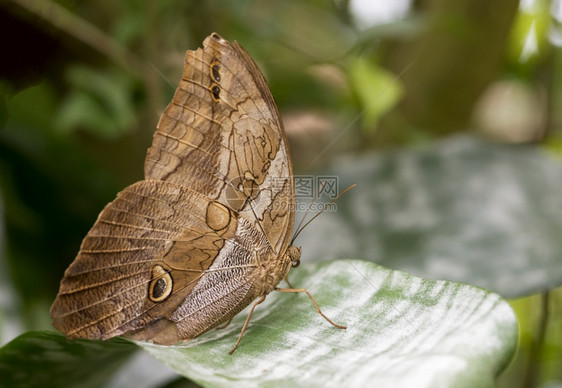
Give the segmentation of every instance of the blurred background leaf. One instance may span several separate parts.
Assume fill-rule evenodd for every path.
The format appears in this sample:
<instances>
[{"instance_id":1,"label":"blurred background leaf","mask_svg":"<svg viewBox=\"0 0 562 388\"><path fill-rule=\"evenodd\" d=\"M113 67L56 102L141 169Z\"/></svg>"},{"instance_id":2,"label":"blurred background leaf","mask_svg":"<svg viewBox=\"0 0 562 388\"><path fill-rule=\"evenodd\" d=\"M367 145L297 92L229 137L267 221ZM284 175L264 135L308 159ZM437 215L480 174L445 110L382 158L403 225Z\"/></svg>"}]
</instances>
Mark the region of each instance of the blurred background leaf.
<instances>
[{"instance_id":1,"label":"blurred background leaf","mask_svg":"<svg viewBox=\"0 0 562 388\"><path fill-rule=\"evenodd\" d=\"M399 77L376 65L374 61L358 58L352 62L348 70L349 74L351 88L356 91L361 105L365 108L361 113L361 120L372 130L375 128L378 121L395 106L402 97L404 92L400 85Z\"/></svg>"},{"instance_id":2,"label":"blurred background leaf","mask_svg":"<svg viewBox=\"0 0 562 388\"><path fill-rule=\"evenodd\" d=\"M116 138L128 131L136 124L133 102L130 95L134 85L131 79L122 74L116 72L110 73L100 73L83 66L76 66L68 70L68 82L73 91L62 101L58 110L58 114L54 121L54 127L61 132L66 132L77 130L91 131L93 135L102 138Z\"/></svg>"},{"instance_id":3,"label":"blurred background leaf","mask_svg":"<svg viewBox=\"0 0 562 388\"><path fill-rule=\"evenodd\" d=\"M69 342L61 333L45 332L27 332L0 349L0 373L2 377L2 385L14 387L32 386L71 387L97 387L102 386L110 380L114 372L120 368L128 357L136 350L133 344L121 339L116 339L103 343L92 341L80 340Z\"/></svg>"},{"instance_id":4,"label":"blurred background leaf","mask_svg":"<svg viewBox=\"0 0 562 388\"><path fill-rule=\"evenodd\" d=\"M338 257L361 257L392 268L402 269L425 278L446 279L477 285L495 291L509 299L546 291L562 284L562 240L559 234L562 227L562 164L559 159L533 146L518 144L495 144L463 135L422 146L391 151L342 156L334 160L334 164L323 175L339 177L339 191L355 183L360 184L341 198L322 215L322 221L303 231L299 243L304 247L303 258L311 260L329 260Z\"/></svg>"}]
</instances>

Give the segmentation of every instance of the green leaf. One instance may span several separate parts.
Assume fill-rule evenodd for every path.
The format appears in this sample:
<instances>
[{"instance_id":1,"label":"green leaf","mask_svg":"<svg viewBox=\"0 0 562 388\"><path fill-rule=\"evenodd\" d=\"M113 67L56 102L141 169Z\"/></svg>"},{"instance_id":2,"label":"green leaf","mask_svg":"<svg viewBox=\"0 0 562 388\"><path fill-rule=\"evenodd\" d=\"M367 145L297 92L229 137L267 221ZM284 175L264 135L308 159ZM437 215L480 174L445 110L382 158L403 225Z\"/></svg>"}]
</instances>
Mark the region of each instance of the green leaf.
<instances>
[{"instance_id":1,"label":"green leaf","mask_svg":"<svg viewBox=\"0 0 562 388\"><path fill-rule=\"evenodd\" d=\"M225 386L343 386L444 387L491 387L495 378L509 362L515 350L517 339L517 324L512 309L498 295L472 286L442 281L424 280L399 271L393 271L365 261L344 260L305 266L291 272L291 281L295 287L308 287L325 314L338 323L347 324L347 330L336 329L318 315L306 295L272 293L263 304L257 307L240 345L231 357L229 353L246 318L247 310L236 317L226 329L211 331L185 344L167 347L144 343L138 344L174 370L204 386L214 387Z\"/></svg>"},{"instance_id":2,"label":"green leaf","mask_svg":"<svg viewBox=\"0 0 562 388\"><path fill-rule=\"evenodd\" d=\"M404 93L403 87L397 78L398 77L382 67L376 65L374 61L369 61L359 57L352 62L349 71L350 81L360 100L362 111L362 119L364 123L367 123L370 130L376 127L378 120L394 107L400 100Z\"/></svg>"},{"instance_id":3,"label":"green leaf","mask_svg":"<svg viewBox=\"0 0 562 388\"><path fill-rule=\"evenodd\" d=\"M465 136L459 136L417 148L413 147L391 152L341 158L323 175L338 177L340 190L356 182L358 186L340 198L335 205L338 209L330 209L300 235L298 243L303 245L304 260L328 260L337 257L359 257L426 278L444 279L477 285L497 292L506 297L516 297L562 285L562 194L562 162L534 146L496 144Z\"/></svg>"},{"instance_id":4,"label":"green leaf","mask_svg":"<svg viewBox=\"0 0 562 388\"><path fill-rule=\"evenodd\" d=\"M521 6L512 25L508 49L508 58L515 64L520 66L528 62L538 62L539 59L544 58L549 51L550 45L549 39L552 26L552 12L550 2L544 1L534 1Z\"/></svg>"},{"instance_id":5,"label":"green leaf","mask_svg":"<svg viewBox=\"0 0 562 388\"><path fill-rule=\"evenodd\" d=\"M204 386L338 386L449 387L492 387L495 378L507 364L515 351L517 340L517 322L509 305L496 294L472 286L443 281L426 280L360 260L341 260L305 265L291 273L292 284L297 287L306 286L314 296L325 314L337 322L347 325L347 330L335 328L317 314L310 300L303 294L272 293L256 310L239 347L232 356L228 354L236 340L247 314L247 310L237 316L226 329L211 331L185 344L172 346L162 346L141 342L136 343L178 373ZM30 332L19 337L0 350L0 374L9 386L82 386L86 382L91 386L100 386L131 352L131 344L118 339L105 342L80 340L68 341L61 335L51 332Z\"/></svg>"},{"instance_id":6,"label":"green leaf","mask_svg":"<svg viewBox=\"0 0 562 388\"><path fill-rule=\"evenodd\" d=\"M127 359L137 348L129 342L121 339L114 339L106 342L83 340L68 341L62 334L49 331L32 331L21 335L0 349L0 385L7 387L97 387L101 386L111 378L114 372L120 368Z\"/></svg>"},{"instance_id":7,"label":"green leaf","mask_svg":"<svg viewBox=\"0 0 562 388\"><path fill-rule=\"evenodd\" d=\"M54 123L55 127L62 133L67 133L80 128L88 130L97 136L109 139L119 137L130 130L135 121L135 113L131 93L133 86L132 81L127 74L114 71L96 72L86 67L76 66L68 69L69 83L74 87L59 107Z\"/></svg>"}]
</instances>

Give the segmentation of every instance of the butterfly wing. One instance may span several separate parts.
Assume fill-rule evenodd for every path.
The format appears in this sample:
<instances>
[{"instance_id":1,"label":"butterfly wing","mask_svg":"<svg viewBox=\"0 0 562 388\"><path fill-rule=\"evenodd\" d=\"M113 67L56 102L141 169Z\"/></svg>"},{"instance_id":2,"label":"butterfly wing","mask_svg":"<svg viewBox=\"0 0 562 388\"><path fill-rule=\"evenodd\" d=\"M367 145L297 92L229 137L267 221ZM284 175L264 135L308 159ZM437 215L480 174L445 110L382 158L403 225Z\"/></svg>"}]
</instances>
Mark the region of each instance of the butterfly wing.
<instances>
[{"instance_id":1,"label":"butterfly wing","mask_svg":"<svg viewBox=\"0 0 562 388\"><path fill-rule=\"evenodd\" d=\"M145 177L188 185L195 190L236 210L265 234L273 250L281 253L286 250L290 237L294 220L294 191L288 145L278 111L264 76L247 52L237 42L229 43L217 34L211 34L204 42L204 47L187 53L183 75L174 97L161 118L145 163Z\"/></svg>"},{"instance_id":2,"label":"butterfly wing","mask_svg":"<svg viewBox=\"0 0 562 388\"><path fill-rule=\"evenodd\" d=\"M244 49L236 43L229 43L215 33L204 41L204 48L187 52L183 77L172 101L163 113L145 162L145 180L128 187L104 209L83 242L78 256L65 273L58 295L51 310L55 326L70 337L107 338L122 334L166 344L192 338L235 315L262 292L261 286L255 284L257 263L256 252L262 250L282 254L286 250L293 223L293 195L292 173L287 144L275 104L262 74Z\"/></svg>"},{"instance_id":3,"label":"butterfly wing","mask_svg":"<svg viewBox=\"0 0 562 388\"><path fill-rule=\"evenodd\" d=\"M179 331L174 324L180 318L176 310L194 290L212 289L218 285L208 282L218 275L222 292L215 292L216 296L205 298L202 291L198 291L194 311L206 304L211 309L226 302L217 296L223 296L226 289L230 290L228 297L238 301L225 309L235 309L243 301L247 305L256 295L249 280L256 268L249 241L239 244L234 236L240 227L235 212L220 204L187 188L163 181L142 181L128 187L102 211L93 227L83 241L77 258L66 271L57 297L51 310L55 326L71 338L106 338L141 329L146 330L141 337L147 339L159 335L155 342L172 343L191 338L225 319L224 313L212 315L214 319L205 319L210 313L201 310L196 311ZM234 267L231 258L220 263L216 260L220 251L235 253L238 260ZM213 272L207 271L214 261Z\"/></svg>"}]
</instances>

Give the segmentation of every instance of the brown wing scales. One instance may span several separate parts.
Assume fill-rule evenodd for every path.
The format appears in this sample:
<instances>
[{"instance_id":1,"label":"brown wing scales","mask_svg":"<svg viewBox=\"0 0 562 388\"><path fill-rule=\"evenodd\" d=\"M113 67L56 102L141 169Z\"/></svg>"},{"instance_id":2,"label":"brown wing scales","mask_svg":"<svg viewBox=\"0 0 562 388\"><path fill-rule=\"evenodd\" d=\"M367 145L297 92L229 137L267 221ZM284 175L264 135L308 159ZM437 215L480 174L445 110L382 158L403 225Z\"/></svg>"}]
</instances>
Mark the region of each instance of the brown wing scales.
<instances>
[{"instance_id":1,"label":"brown wing scales","mask_svg":"<svg viewBox=\"0 0 562 388\"><path fill-rule=\"evenodd\" d=\"M55 326L70 337L105 338L124 334L161 343L171 343L192 338L235 314L251 302L261 290L253 283L257 265L256 250L282 255L287 248L294 219L293 208L294 192L288 146L277 109L264 77L246 51L236 43L229 43L215 33L204 40L203 48L187 52L183 75L172 101L162 115L145 161L145 180L127 187L102 212L83 242L78 256L66 271L57 297L51 310Z\"/></svg>"},{"instance_id":2,"label":"brown wing scales","mask_svg":"<svg viewBox=\"0 0 562 388\"><path fill-rule=\"evenodd\" d=\"M77 258L66 271L58 296L51 310L55 326L71 336L97 338L108 332L124 332L138 327L123 326L132 316L147 315L142 321L150 321L162 315L164 310L173 311L173 303L179 304L193 286L223 245L225 239L232 238L236 229L236 216L229 217L222 230L217 232L206 225L206 207L213 206L211 200L179 186L161 181L141 181L127 188L110 204L102 211L96 223L84 240ZM154 308L154 303L147 300L147 286L151 279L151 269L156 263L169 270L174 282L174 296L161 303L162 307ZM159 231L154 237L149 233L151 224ZM134 310L134 315L127 314Z\"/></svg>"}]
</instances>

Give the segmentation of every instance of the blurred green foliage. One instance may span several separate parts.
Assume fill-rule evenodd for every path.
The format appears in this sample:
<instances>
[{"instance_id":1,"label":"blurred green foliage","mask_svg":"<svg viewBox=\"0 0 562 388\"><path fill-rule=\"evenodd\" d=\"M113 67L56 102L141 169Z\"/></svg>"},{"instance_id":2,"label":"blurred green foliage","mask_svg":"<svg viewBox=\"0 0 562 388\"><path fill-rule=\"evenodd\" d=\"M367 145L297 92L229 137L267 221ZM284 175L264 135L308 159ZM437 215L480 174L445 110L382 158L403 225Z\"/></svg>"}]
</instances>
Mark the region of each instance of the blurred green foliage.
<instances>
[{"instance_id":1,"label":"blurred green foliage","mask_svg":"<svg viewBox=\"0 0 562 388\"><path fill-rule=\"evenodd\" d=\"M0 32L5 39L0 70L0 235L0 269L5 269L0 278L0 338L5 342L23 330L49 328L48 307L57 292L59 279L79 248L80 242L105 204L123 187L142 178L143 160L160 113L171 98L181 73L185 50L198 48L205 37L215 30L229 40L238 40L251 54L265 74L285 121L297 173L310 174L322 170L337 154L355 154L366 149L404 148L454 133L476 131L501 142L514 142L513 123L501 116L491 132L478 117L478 103L485 94L489 112L497 111L495 102L510 102L510 93L490 94L497 82L523 82L541 108L534 110L539 126L517 135L517 142L531 143L560 155L562 147L562 115L561 16L551 0L519 1L513 0L414 0L407 13L383 24L359 27L350 0L275 1L257 0L228 1L224 0L142 2L131 0L118 2L5 0L0 3ZM542 350L550 360L561 361L562 340L547 330L540 347L533 336L521 337L523 353L532 354L516 361L504 380L538 386L548 380L562 382L562 375L540 370ZM524 308L519 315L540 321L546 315ZM552 298L550 311L560 311L560 298ZM524 110L514 102L511 111Z\"/></svg>"}]
</instances>

